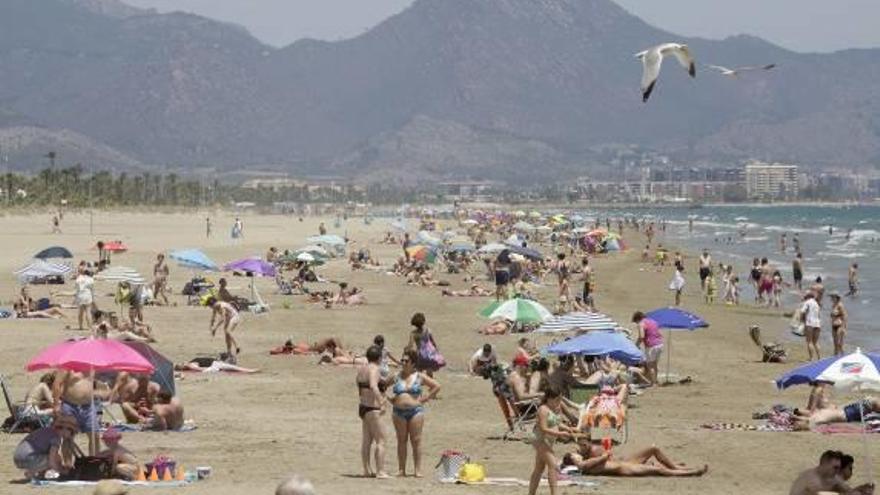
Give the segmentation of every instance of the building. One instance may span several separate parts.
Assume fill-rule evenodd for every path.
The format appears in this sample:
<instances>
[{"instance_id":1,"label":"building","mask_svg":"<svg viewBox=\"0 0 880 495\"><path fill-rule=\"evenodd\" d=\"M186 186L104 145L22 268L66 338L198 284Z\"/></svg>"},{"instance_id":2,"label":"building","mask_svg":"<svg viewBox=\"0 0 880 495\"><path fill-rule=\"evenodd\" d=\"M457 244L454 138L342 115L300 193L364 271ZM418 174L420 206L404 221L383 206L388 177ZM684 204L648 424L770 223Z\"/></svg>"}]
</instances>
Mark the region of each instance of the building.
<instances>
[{"instance_id":1,"label":"building","mask_svg":"<svg viewBox=\"0 0 880 495\"><path fill-rule=\"evenodd\" d=\"M776 163L771 164L762 162L753 161L746 164L745 169L745 180L747 195L750 199L775 199L788 200L795 199L799 192L799 181L798 166Z\"/></svg>"}]
</instances>

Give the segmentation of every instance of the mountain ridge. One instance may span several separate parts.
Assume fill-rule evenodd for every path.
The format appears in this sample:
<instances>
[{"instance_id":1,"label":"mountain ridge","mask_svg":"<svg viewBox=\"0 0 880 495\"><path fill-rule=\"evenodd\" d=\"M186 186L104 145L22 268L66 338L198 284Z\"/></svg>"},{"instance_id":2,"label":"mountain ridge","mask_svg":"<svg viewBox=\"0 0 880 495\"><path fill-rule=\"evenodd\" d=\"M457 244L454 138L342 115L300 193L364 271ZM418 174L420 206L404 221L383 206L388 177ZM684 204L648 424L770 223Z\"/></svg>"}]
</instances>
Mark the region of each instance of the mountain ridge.
<instances>
[{"instance_id":1,"label":"mountain ridge","mask_svg":"<svg viewBox=\"0 0 880 495\"><path fill-rule=\"evenodd\" d=\"M19 120L51 129L66 129L129 156L132 162L169 166L245 167L269 163L295 174L312 174L330 169L365 179L402 173L404 181L442 175L423 151L442 145L429 130L447 138L448 157L468 164L448 170L486 169L486 175L535 180L508 150L526 150L548 182L575 175L606 174L610 166L597 160L591 149L606 143L635 143L669 154L679 162L733 163L747 158L784 159L815 167L877 167L880 162L880 91L872 82L880 78L880 50L854 49L829 55L795 53L756 37L743 35L717 40L681 37L649 25L609 0L421 0L357 37L339 41L300 40L280 49L265 45L240 27L188 14L123 9L117 0L6 0L14 16L0 16L0 70L9 75L0 89L0 106ZM673 64L667 64L651 103L642 105L638 90L641 68L631 54L659 41L687 41L700 61L730 65L776 62L780 67L763 75L729 79L702 69L693 82ZM409 155L386 144L404 138Z\"/></svg>"}]
</instances>

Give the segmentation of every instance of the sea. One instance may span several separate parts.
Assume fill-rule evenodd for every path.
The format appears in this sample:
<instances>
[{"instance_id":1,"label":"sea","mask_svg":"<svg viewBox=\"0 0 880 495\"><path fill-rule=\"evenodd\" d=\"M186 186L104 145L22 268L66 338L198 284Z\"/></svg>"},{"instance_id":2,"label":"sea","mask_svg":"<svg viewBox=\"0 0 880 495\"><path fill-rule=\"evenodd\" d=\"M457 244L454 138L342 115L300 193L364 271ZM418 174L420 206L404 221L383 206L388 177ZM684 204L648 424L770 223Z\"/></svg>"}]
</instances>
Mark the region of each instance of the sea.
<instances>
[{"instance_id":1,"label":"sea","mask_svg":"<svg viewBox=\"0 0 880 495\"><path fill-rule=\"evenodd\" d=\"M684 248L695 256L704 248L709 250L715 263L733 264L742 282L742 303L753 304L754 292L747 282L752 259L765 257L782 272L786 282L792 282L793 238L797 233L804 258L804 286L821 276L827 293L836 291L844 295L848 290L847 276L849 267L853 262L858 263L860 290L856 296L843 298L850 317L847 338L848 347L858 346L865 350L880 350L880 236L880 205L719 205L715 206L647 209L642 208L597 210L581 212L587 218L618 218L625 215L651 219L657 223L657 241ZM795 290L786 290L783 302L787 310L793 310L799 298ZM824 350L830 346L830 326L823 330ZM828 324L830 307L825 298L823 321ZM786 234L787 244L785 253L780 250L780 236ZM659 227L662 221L667 225L665 234ZM634 249L642 249L641 245L630 245Z\"/></svg>"}]
</instances>

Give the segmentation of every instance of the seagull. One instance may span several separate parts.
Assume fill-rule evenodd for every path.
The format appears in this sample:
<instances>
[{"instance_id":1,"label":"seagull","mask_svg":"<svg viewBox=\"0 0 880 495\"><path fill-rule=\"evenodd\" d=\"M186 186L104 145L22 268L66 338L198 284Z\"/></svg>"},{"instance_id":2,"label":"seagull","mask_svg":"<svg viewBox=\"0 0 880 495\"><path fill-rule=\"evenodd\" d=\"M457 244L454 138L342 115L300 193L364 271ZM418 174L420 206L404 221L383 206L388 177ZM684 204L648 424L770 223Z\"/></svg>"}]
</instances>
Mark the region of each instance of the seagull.
<instances>
[{"instance_id":1,"label":"seagull","mask_svg":"<svg viewBox=\"0 0 880 495\"><path fill-rule=\"evenodd\" d=\"M739 67L733 69L721 66L712 65L705 66L716 71L723 75L733 77L737 77L740 73L752 71L765 71L770 70L776 67L776 64L769 64L761 66L753 66Z\"/></svg>"},{"instance_id":2,"label":"seagull","mask_svg":"<svg viewBox=\"0 0 880 495\"><path fill-rule=\"evenodd\" d=\"M648 100L653 90L660 73L661 65L665 56L674 55L682 66L686 69L691 77L696 77L696 71L695 62L687 45L676 43L667 43L658 45L636 54L635 57L641 59L643 66L643 75L641 85L641 89L643 96L643 103Z\"/></svg>"}]
</instances>

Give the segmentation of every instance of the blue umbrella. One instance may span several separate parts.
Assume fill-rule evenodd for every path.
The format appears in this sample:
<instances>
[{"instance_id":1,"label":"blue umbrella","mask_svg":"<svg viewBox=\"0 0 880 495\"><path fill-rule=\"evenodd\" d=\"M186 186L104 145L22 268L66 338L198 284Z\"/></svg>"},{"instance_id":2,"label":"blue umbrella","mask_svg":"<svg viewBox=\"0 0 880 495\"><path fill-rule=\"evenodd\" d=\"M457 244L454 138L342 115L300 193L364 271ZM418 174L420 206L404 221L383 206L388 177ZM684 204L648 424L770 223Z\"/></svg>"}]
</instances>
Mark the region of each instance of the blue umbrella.
<instances>
[{"instance_id":1,"label":"blue umbrella","mask_svg":"<svg viewBox=\"0 0 880 495\"><path fill-rule=\"evenodd\" d=\"M698 328L704 328L710 325L700 317L694 314L678 308L669 307L667 308L660 308L647 313L647 317L657 322L660 327L670 330L694 330Z\"/></svg>"},{"instance_id":2,"label":"blue umbrella","mask_svg":"<svg viewBox=\"0 0 880 495\"><path fill-rule=\"evenodd\" d=\"M608 355L617 360L629 365L634 365L644 361L644 354L634 343L621 332L600 330L601 331L592 331L582 335L544 348L542 352L558 355L566 355L601 356Z\"/></svg>"},{"instance_id":3,"label":"blue umbrella","mask_svg":"<svg viewBox=\"0 0 880 495\"><path fill-rule=\"evenodd\" d=\"M540 260L544 258L541 252L534 249L509 244L507 249L512 253L518 254L530 259L535 260Z\"/></svg>"},{"instance_id":4,"label":"blue umbrella","mask_svg":"<svg viewBox=\"0 0 880 495\"><path fill-rule=\"evenodd\" d=\"M708 322L696 315L687 311L673 307L655 309L645 315L656 322L660 328L668 329L666 350L667 358L666 383L669 383L671 356L671 331L680 331L682 330L691 331L709 326Z\"/></svg>"},{"instance_id":5,"label":"blue umbrella","mask_svg":"<svg viewBox=\"0 0 880 495\"><path fill-rule=\"evenodd\" d=\"M186 249L184 250L180 250L169 253L169 257L177 262L181 266L192 269L210 271L219 271L218 266L209 257L199 250L195 249Z\"/></svg>"},{"instance_id":6,"label":"blue umbrella","mask_svg":"<svg viewBox=\"0 0 880 495\"><path fill-rule=\"evenodd\" d=\"M66 248L61 246L52 246L41 251L35 255L34 254L34 258L46 260L45 259L63 258L68 259L73 258L73 254Z\"/></svg>"}]
</instances>

